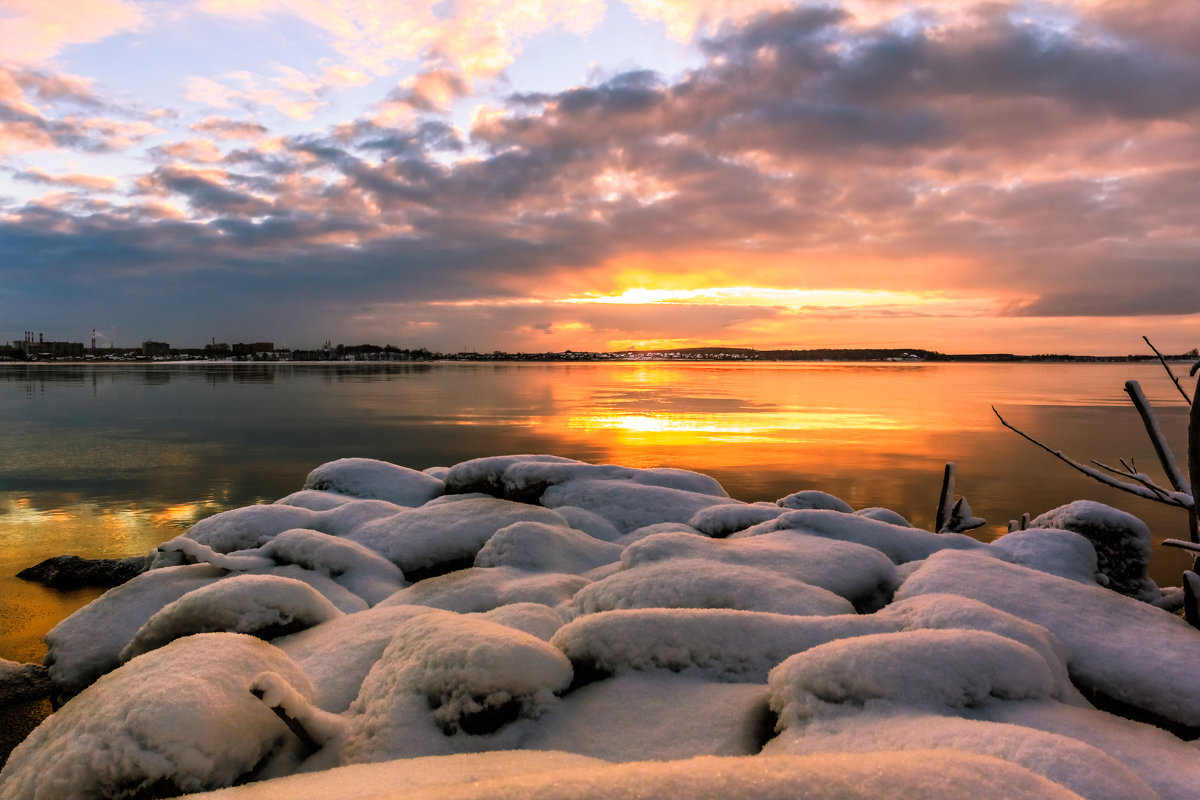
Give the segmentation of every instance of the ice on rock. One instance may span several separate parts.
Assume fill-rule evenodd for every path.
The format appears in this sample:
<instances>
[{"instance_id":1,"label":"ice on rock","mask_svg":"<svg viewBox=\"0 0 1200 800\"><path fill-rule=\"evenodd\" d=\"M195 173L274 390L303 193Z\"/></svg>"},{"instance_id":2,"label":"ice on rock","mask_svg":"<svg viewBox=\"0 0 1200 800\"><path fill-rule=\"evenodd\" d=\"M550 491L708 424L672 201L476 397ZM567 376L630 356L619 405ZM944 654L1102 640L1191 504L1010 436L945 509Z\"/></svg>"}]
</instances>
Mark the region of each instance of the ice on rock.
<instances>
[{"instance_id":1,"label":"ice on rock","mask_svg":"<svg viewBox=\"0 0 1200 800\"><path fill-rule=\"evenodd\" d=\"M947 593L972 598L1044 627L1058 638L1066 652L1071 676L1078 686L1156 715L1177 725L1200 729L1200 686L1195 679L1195 665L1200 663L1200 633L1169 612L1095 585L1088 585L995 559L979 553L945 551L932 556L903 583L896 595L898 600L931 593Z\"/></svg>"},{"instance_id":2,"label":"ice on rock","mask_svg":"<svg viewBox=\"0 0 1200 800\"><path fill-rule=\"evenodd\" d=\"M296 506L271 504L267 505L253 505L218 513L195 523L184 535L222 553L259 548L281 531L297 528L314 528L320 513Z\"/></svg>"},{"instance_id":3,"label":"ice on rock","mask_svg":"<svg viewBox=\"0 0 1200 800\"><path fill-rule=\"evenodd\" d=\"M109 591L63 620L45 635L48 650L45 663L55 684L66 694L75 694L121 663L120 654L142 626L160 609L191 591L219 580L226 573L208 564L196 564L151 570Z\"/></svg>"},{"instance_id":4,"label":"ice on rock","mask_svg":"<svg viewBox=\"0 0 1200 800\"><path fill-rule=\"evenodd\" d=\"M310 530L296 529L282 532L261 548L260 553L280 564L292 564L323 574L372 605L381 601L406 585L402 571L394 564L368 548L353 541Z\"/></svg>"},{"instance_id":5,"label":"ice on rock","mask_svg":"<svg viewBox=\"0 0 1200 800\"><path fill-rule=\"evenodd\" d=\"M343 458L322 465L310 471L303 488L330 492L362 498L385 500L400 506L416 507L446 492L446 484L440 479L422 472L393 464L368 458Z\"/></svg>"},{"instance_id":6,"label":"ice on rock","mask_svg":"<svg viewBox=\"0 0 1200 800\"><path fill-rule=\"evenodd\" d=\"M734 535L734 537L751 536L770 531L794 530L814 536L861 544L878 550L886 555L896 564L923 559L935 552L946 549L972 550L986 547L981 542L963 534L952 533L936 534L914 528L890 524L866 517L829 510L807 509L791 511L771 521Z\"/></svg>"},{"instance_id":7,"label":"ice on rock","mask_svg":"<svg viewBox=\"0 0 1200 800\"><path fill-rule=\"evenodd\" d=\"M144 623L120 654L123 662L162 646L174 640L191 634L223 631L248 634L268 639L294 632L340 616L341 612L323 595L304 582L276 575L247 575L232 576L193 590L160 609Z\"/></svg>"},{"instance_id":8,"label":"ice on rock","mask_svg":"<svg viewBox=\"0 0 1200 800\"><path fill-rule=\"evenodd\" d=\"M711 506L696 513L687 523L692 527L710 537L723 538L733 533L776 518L787 511L779 506L763 503L753 504L727 504Z\"/></svg>"},{"instance_id":9,"label":"ice on rock","mask_svg":"<svg viewBox=\"0 0 1200 800\"><path fill-rule=\"evenodd\" d=\"M614 542L622 535L611 522L591 511L581 508L570 506L557 506L554 511L565 519L571 527L584 532L594 538L608 542Z\"/></svg>"},{"instance_id":10,"label":"ice on rock","mask_svg":"<svg viewBox=\"0 0 1200 800\"><path fill-rule=\"evenodd\" d=\"M347 533L347 537L379 553L400 567L406 576L413 579L436 568L441 571L470 565L479 551L497 530L518 522L536 522L568 528L566 521L552 510L488 497L424 506L397 515L368 522Z\"/></svg>"},{"instance_id":11,"label":"ice on rock","mask_svg":"<svg viewBox=\"0 0 1200 800\"><path fill-rule=\"evenodd\" d=\"M638 483L631 480L609 479L577 479L550 486L541 497L542 504L550 509L560 505L580 507L593 512L608 520L623 534L647 525L664 522L687 522L700 510L714 505L738 502L725 497L675 488Z\"/></svg>"},{"instance_id":12,"label":"ice on rock","mask_svg":"<svg viewBox=\"0 0 1200 800\"><path fill-rule=\"evenodd\" d=\"M535 719L549 708L572 681L572 666L560 651L534 636L476 617L444 612L417 615L397 628L392 641L371 670L349 712L350 730L341 752L342 763L368 762L394 758L498 748L495 733L516 719Z\"/></svg>"},{"instance_id":13,"label":"ice on rock","mask_svg":"<svg viewBox=\"0 0 1200 800\"><path fill-rule=\"evenodd\" d=\"M513 464L527 462L571 464L580 464L585 463L573 459L550 455L531 455L527 454L483 457L459 463L449 468L444 478L448 492L456 494L479 493L500 497L504 495L503 475L506 469Z\"/></svg>"},{"instance_id":14,"label":"ice on rock","mask_svg":"<svg viewBox=\"0 0 1200 800\"><path fill-rule=\"evenodd\" d=\"M624 570L582 588L572 599L571 606L575 614L588 614L617 609L652 608L719 608L769 612L802 616L828 616L854 613L854 607L849 601L832 592L780 574L775 570L703 559L673 558Z\"/></svg>"},{"instance_id":15,"label":"ice on rock","mask_svg":"<svg viewBox=\"0 0 1200 800\"><path fill-rule=\"evenodd\" d=\"M835 496L819 490L805 490L793 493L777 500L776 504L781 508L794 510L805 509L819 509L830 510L849 514L853 509L848 503Z\"/></svg>"},{"instance_id":16,"label":"ice on rock","mask_svg":"<svg viewBox=\"0 0 1200 800\"><path fill-rule=\"evenodd\" d=\"M405 604L426 606L462 613L490 611L501 606L529 602L554 607L564 604L580 589L590 582L587 578L570 574L530 572L513 567L495 567L462 569L418 582L396 593L380 604L384 606Z\"/></svg>"},{"instance_id":17,"label":"ice on rock","mask_svg":"<svg viewBox=\"0 0 1200 800\"><path fill-rule=\"evenodd\" d=\"M319 707L330 712L346 711L359 692L363 681L390 642L397 628L413 617L433 610L425 606L400 605L396 606L379 606L353 614L343 615L297 633L275 639L272 643L290 656L312 680L316 690L316 701Z\"/></svg>"},{"instance_id":18,"label":"ice on rock","mask_svg":"<svg viewBox=\"0 0 1200 800\"><path fill-rule=\"evenodd\" d=\"M518 522L498 530L477 553L474 564L479 567L507 566L536 571L579 574L619 560L623 549L618 545L596 539L578 530L561 526L535 522Z\"/></svg>"},{"instance_id":19,"label":"ice on rock","mask_svg":"<svg viewBox=\"0 0 1200 800\"><path fill-rule=\"evenodd\" d=\"M562 698L521 742L522 748L537 750L565 750L616 762L682 759L705 755L748 756L758 752L773 720L768 711L766 686L759 684L716 683L696 676L658 672L632 673L583 686Z\"/></svg>"},{"instance_id":20,"label":"ice on rock","mask_svg":"<svg viewBox=\"0 0 1200 800\"><path fill-rule=\"evenodd\" d=\"M679 558L698 559L770 570L790 579L825 589L847 599L860 611L875 611L888 601L895 581L895 567L887 557L873 548L849 542L832 541L784 530L745 538L712 539L687 533L664 533L644 538L626 547L621 560L626 569L653 562Z\"/></svg>"},{"instance_id":21,"label":"ice on rock","mask_svg":"<svg viewBox=\"0 0 1200 800\"><path fill-rule=\"evenodd\" d=\"M1063 529L1030 528L1025 530L1009 532L990 543L987 552L1004 560L1089 585L1097 583L1097 565L1096 552L1089 540L1079 534Z\"/></svg>"},{"instance_id":22,"label":"ice on rock","mask_svg":"<svg viewBox=\"0 0 1200 800\"><path fill-rule=\"evenodd\" d=\"M9 800L45 800L103 798L163 797L228 786L271 766L268 761L292 759L294 736L283 722L248 691L256 675L273 672L304 697L312 697L313 689L305 674L279 649L256 638L238 634L222 633L190 636L135 659L103 677L44 721L13 753L0 776L0 795Z\"/></svg>"},{"instance_id":23,"label":"ice on rock","mask_svg":"<svg viewBox=\"0 0 1200 800\"><path fill-rule=\"evenodd\" d=\"M1152 550L1151 535L1146 524L1133 515L1094 501L1079 500L1044 513L1031 521L1031 527L1070 530L1088 539L1096 550L1098 570L1108 578L1108 588L1144 601L1152 601L1160 598L1161 592L1147 573Z\"/></svg>"}]
</instances>

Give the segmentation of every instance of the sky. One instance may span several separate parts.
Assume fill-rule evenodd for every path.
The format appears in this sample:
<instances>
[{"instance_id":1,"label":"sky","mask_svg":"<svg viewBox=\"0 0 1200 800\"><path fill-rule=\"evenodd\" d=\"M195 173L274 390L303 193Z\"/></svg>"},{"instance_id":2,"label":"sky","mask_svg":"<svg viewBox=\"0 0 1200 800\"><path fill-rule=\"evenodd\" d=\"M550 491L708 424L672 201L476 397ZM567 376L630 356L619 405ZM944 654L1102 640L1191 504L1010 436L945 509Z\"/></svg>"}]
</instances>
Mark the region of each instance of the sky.
<instances>
[{"instance_id":1,"label":"sky","mask_svg":"<svg viewBox=\"0 0 1200 800\"><path fill-rule=\"evenodd\" d=\"M150 339L182 347L254 340L303 349L329 341L454 351L626 350L715 344L766 348L917 347L948 352L1142 354L1142 335L1173 354L1200 345L1200 6L1191 0L778 3L765 0L0 0L0 342L34 331L47 339L133 346Z\"/></svg>"}]
</instances>

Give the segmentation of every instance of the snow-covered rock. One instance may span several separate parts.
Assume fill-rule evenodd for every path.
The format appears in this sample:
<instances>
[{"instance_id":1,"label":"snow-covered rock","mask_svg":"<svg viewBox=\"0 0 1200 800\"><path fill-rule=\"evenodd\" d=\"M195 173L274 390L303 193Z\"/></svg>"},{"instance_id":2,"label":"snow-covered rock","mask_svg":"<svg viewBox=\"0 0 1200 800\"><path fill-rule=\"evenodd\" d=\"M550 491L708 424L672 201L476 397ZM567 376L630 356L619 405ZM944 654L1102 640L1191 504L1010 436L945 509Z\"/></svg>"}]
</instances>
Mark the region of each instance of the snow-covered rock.
<instances>
[{"instance_id":1,"label":"snow-covered rock","mask_svg":"<svg viewBox=\"0 0 1200 800\"><path fill-rule=\"evenodd\" d=\"M279 649L253 637L227 632L186 637L133 660L101 678L45 720L11 755L0 776L0 795L8 800L162 797L222 787L275 768L290 773L298 764L294 735L274 713L249 693L256 675L273 672L303 696L312 697L313 689L305 674Z\"/></svg>"},{"instance_id":2,"label":"snow-covered rock","mask_svg":"<svg viewBox=\"0 0 1200 800\"><path fill-rule=\"evenodd\" d=\"M528 602L556 607L565 603L591 581L584 577L572 574L532 572L509 566L461 569L451 573L426 579L398 592L380 604L384 606L405 604L427 606L464 613L489 611L504 605Z\"/></svg>"},{"instance_id":3,"label":"snow-covered rock","mask_svg":"<svg viewBox=\"0 0 1200 800\"><path fill-rule=\"evenodd\" d=\"M474 565L480 567L509 566L527 570L563 573L582 573L619 560L623 549L618 545L596 539L576 529L536 522L519 522L497 530L475 556Z\"/></svg>"},{"instance_id":4,"label":"snow-covered rock","mask_svg":"<svg viewBox=\"0 0 1200 800\"><path fill-rule=\"evenodd\" d=\"M447 487L442 480L422 472L393 464L368 458L343 458L322 465L309 472L303 489L324 491L361 498L380 499L402 506L418 506L444 493Z\"/></svg>"},{"instance_id":5,"label":"snow-covered rock","mask_svg":"<svg viewBox=\"0 0 1200 800\"><path fill-rule=\"evenodd\" d=\"M294 632L338 617L342 613L321 594L307 584L297 580L276 575L237 575L194 589L160 609L144 623L119 655L123 662L190 634L222 631L249 634L268 639Z\"/></svg>"},{"instance_id":6,"label":"snow-covered rock","mask_svg":"<svg viewBox=\"0 0 1200 800\"><path fill-rule=\"evenodd\" d=\"M1148 568L1152 552L1151 534L1146 524L1133 515L1094 501L1079 500L1044 513L1031 521L1030 527L1060 529L1072 531L1086 538L1095 548L1098 571L1106 576L1108 588L1141 600L1154 601L1162 594L1148 574Z\"/></svg>"},{"instance_id":7,"label":"snow-covered rock","mask_svg":"<svg viewBox=\"0 0 1200 800\"><path fill-rule=\"evenodd\" d=\"M624 534L647 525L665 522L687 522L700 510L714 505L737 502L728 498L684 489L638 483L631 480L586 478L573 480L550 486L541 496L541 503L550 509L560 505L584 508L606 519Z\"/></svg>"},{"instance_id":8,"label":"snow-covered rock","mask_svg":"<svg viewBox=\"0 0 1200 800\"><path fill-rule=\"evenodd\" d=\"M835 496L819 490L803 490L788 495L775 501L780 508L797 510L804 509L821 509L849 513L854 510L848 503Z\"/></svg>"}]
</instances>

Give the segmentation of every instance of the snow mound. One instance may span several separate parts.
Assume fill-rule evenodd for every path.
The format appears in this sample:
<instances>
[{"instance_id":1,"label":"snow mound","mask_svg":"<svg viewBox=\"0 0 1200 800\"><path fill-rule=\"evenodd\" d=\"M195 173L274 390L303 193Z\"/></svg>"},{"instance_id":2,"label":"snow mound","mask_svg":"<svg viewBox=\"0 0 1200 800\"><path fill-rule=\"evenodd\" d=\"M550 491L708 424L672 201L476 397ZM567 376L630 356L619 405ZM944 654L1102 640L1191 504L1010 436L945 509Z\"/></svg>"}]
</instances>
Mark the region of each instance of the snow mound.
<instances>
[{"instance_id":1,"label":"snow mound","mask_svg":"<svg viewBox=\"0 0 1200 800\"><path fill-rule=\"evenodd\" d=\"M721 498L729 498L719 483L709 476L690 471L671 468L638 469L615 465L599 465L583 463L560 463L524 461L510 464L503 472L501 479L506 497L527 499L531 502L542 496L548 487L578 480L620 480L639 485L674 489Z\"/></svg>"},{"instance_id":2,"label":"snow mound","mask_svg":"<svg viewBox=\"0 0 1200 800\"><path fill-rule=\"evenodd\" d=\"M683 489L639 483L631 480L586 478L573 480L551 486L541 495L541 502L545 507L568 506L579 507L592 512L607 520L623 534L650 524L666 522L687 522L700 510L714 505L738 502L725 497Z\"/></svg>"},{"instance_id":3,"label":"snow mound","mask_svg":"<svg viewBox=\"0 0 1200 800\"><path fill-rule=\"evenodd\" d=\"M887 602L896 579L895 567L887 557L870 547L847 542L834 542L789 531L779 531L746 538L713 539L686 533L666 533L649 536L629 545L621 556L623 568L631 569L640 565L671 559L702 559L712 562L770 570L790 579L828 590L848 600L860 611L875 611Z\"/></svg>"},{"instance_id":4,"label":"snow mound","mask_svg":"<svg viewBox=\"0 0 1200 800\"><path fill-rule=\"evenodd\" d=\"M286 530L297 528L314 528L319 512L296 506L271 504L267 505L254 505L218 513L194 524L185 535L221 553L227 553L261 547L275 535Z\"/></svg>"},{"instance_id":5,"label":"snow mound","mask_svg":"<svg viewBox=\"0 0 1200 800\"><path fill-rule=\"evenodd\" d=\"M396 515L368 522L345 534L349 538L379 553L400 567L406 576L413 579L436 568L443 572L471 564L479 551L498 530L518 522L536 522L568 528L566 521L551 510L489 497L469 499L441 504L427 505Z\"/></svg>"},{"instance_id":6,"label":"snow mound","mask_svg":"<svg viewBox=\"0 0 1200 800\"><path fill-rule=\"evenodd\" d=\"M806 509L821 509L849 513L854 510L848 503L835 496L819 490L803 490L788 495L776 501L776 505L782 508L795 510Z\"/></svg>"},{"instance_id":7,"label":"snow mound","mask_svg":"<svg viewBox=\"0 0 1200 800\"><path fill-rule=\"evenodd\" d=\"M160 609L192 591L218 580L225 574L207 563L150 570L107 592L62 621L45 635L48 651L44 662L54 683L66 694L75 694L121 663L120 654L143 625Z\"/></svg>"},{"instance_id":8,"label":"snow mound","mask_svg":"<svg viewBox=\"0 0 1200 800\"><path fill-rule=\"evenodd\" d=\"M1192 728L1200 728L1200 687L1194 679L1195 665L1200 662L1200 634L1181 619L1158 608L1095 585L1087 585L975 553L947 551L932 556L905 581L896 594L898 600L929 593L947 593L972 598L1046 628L1057 637L1066 652L1071 678L1081 687L1175 723Z\"/></svg>"},{"instance_id":9,"label":"snow mound","mask_svg":"<svg viewBox=\"0 0 1200 800\"><path fill-rule=\"evenodd\" d=\"M581 508L570 506L557 506L554 511L564 518L572 528L579 530L596 539L608 542L613 542L622 536L613 524L594 512Z\"/></svg>"},{"instance_id":10,"label":"snow mound","mask_svg":"<svg viewBox=\"0 0 1200 800\"><path fill-rule=\"evenodd\" d=\"M909 527L891 524L862 516L821 509L791 511L770 522L747 530L733 536L750 536L772 531L793 530L816 536L861 544L883 552L896 564L923 559L935 552L945 549L973 550L985 547L981 542L963 534L950 533L936 534Z\"/></svg>"},{"instance_id":11,"label":"snow mound","mask_svg":"<svg viewBox=\"0 0 1200 800\"><path fill-rule=\"evenodd\" d=\"M1088 539L1072 531L1036 528L1007 533L990 543L986 552L1004 560L1089 585L1098 583L1096 551Z\"/></svg>"},{"instance_id":12,"label":"snow mound","mask_svg":"<svg viewBox=\"0 0 1200 800\"><path fill-rule=\"evenodd\" d=\"M419 471L377 460L365 458L343 458L322 465L309 472L303 489L331 492L355 497L385 500L400 506L417 507L445 492L447 486L442 480Z\"/></svg>"},{"instance_id":13,"label":"snow mound","mask_svg":"<svg viewBox=\"0 0 1200 800\"><path fill-rule=\"evenodd\" d=\"M579 615L617 609L648 608L721 608L770 612L803 616L826 616L855 613L849 601L832 592L779 574L773 570L701 559L674 558L622 571L582 588L572 599L571 607Z\"/></svg>"},{"instance_id":14,"label":"snow mound","mask_svg":"<svg viewBox=\"0 0 1200 800\"><path fill-rule=\"evenodd\" d=\"M716 538L724 538L730 534L776 518L787 510L774 505L757 503L755 504L727 504L712 506L700 510L688 521L689 525L704 534Z\"/></svg>"},{"instance_id":15,"label":"snow mound","mask_svg":"<svg viewBox=\"0 0 1200 800\"><path fill-rule=\"evenodd\" d=\"M320 593L302 581L273 575L236 575L191 591L159 610L144 623L120 654L120 660L125 661L190 634L222 631L250 634L267 640L336 618L342 613Z\"/></svg>"},{"instance_id":16,"label":"snow mound","mask_svg":"<svg viewBox=\"0 0 1200 800\"><path fill-rule=\"evenodd\" d=\"M528 602L554 607L567 602L577 591L590 582L587 578L568 574L528 572L514 567L496 567L464 569L421 581L395 594L380 604L385 606L406 604L428 606L461 613L490 611L500 606Z\"/></svg>"},{"instance_id":17,"label":"snow mound","mask_svg":"<svg viewBox=\"0 0 1200 800\"><path fill-rule=\"evenodd\" d=\"M0 776L0 795L9 800L162 797L223 787L272 767L271 760L297 760L289 750L295 738L283 721L248 692L256 675L273 672L303 696L311 697L314 691L306 676L282 651L258 639L238 634L218 633L186 637L136 659L106 675L49 717L14 751Z\"/></svg>"},{"instance_id":18,"label":"snow mound","mask_svg":"<svg viewBox=\"0 0 1200 800\"><path fill-rule=\"evenodd\" d=\"M325 575L372 605L386 598L406 585L402 571L394 564L375 552L353 541L310 530L295 529L281 532L260 549L260 553L278 564L293 564Z\"/></svg>"},{"instance_id":19,"label":"snow mound","mask_svg":"<svg viewBox=\"0 0 1200 800\"><path fill-rule=\"evenodd\" d=\"M1070 530L1086 538L1095 548L1098 570L1107 577L1107 586L1113 590L1141 600L1152 601L1160 597L1161 592L1147 573L1152 551L1151 534L1146 524L1133 515L1094 501L1079 500L1044 513L1030 522L1032 527Z\"/></svg>"},{"instance_id":20,"label":"snow mound","mask_svg":"<svg viewBox=\"0 0 1200 800\"><path fill-rule=\"evenodd\" d=\"M503 475L506 469L513 464L527 462L558 464L580 464L585 463L576 460L552 455L515 455L482 457L459 463L449 468L444 478L448 492L456 494L479 493L502 497L504 493Z\"/></svg>"},{"instance_id":21,"label":"snow mound","mask_svg":"<svg viewBox=\"0 0 1200 800\"><path fill-rule=\"evenodd\" d=\"M509 566L529 570L579 574L619 560L623 547L595 539L575 529L535 522L518 522L498 530L479 551L474 560L475 567Z\"/></svg>"},{"instance_id":22,"label":"snow mound","mask_svg":"<svg viewBox=\"0 0 1200 800\"><path fill-rule=\"evenodd\" d=\"M563 626L565 620L555 609L543 604L528 602L519 602L500 606L485 612L477 612L483 619L524 632L548 642L557 630Z\"/></svg>"},{"instance_id":23,"label":"snow mound","mask_svg":"<svg viewBox=\"0 0 1200 800\"><path fill-rule=\"evenodd\" d=\"M883 701L931 711L977 708L994 701L1050 698L1055 681L1044 659L1033 650L1009 638L982 631L952 630L916 630L861 636L823 644L793 656L772 670L768 680L772 709L778 713L781 727L803 726L811 718L838 712L856 714L873 702Z\"/></svg>"},{"instance_id":24,"label":"snow mound","mask_svg":"<svg viewBox=\"0 0 1200 800\"><path fill-rule=\"evenodd\" d=\"M439 754L457 749L498 749L469 739L487 735L518 719L539 717L571 683L572 665L559 650L529 634L478 618L439 611L415 616L398 627L391 642L368 675L349 713L350 730L340 754L343 764L406 756Z\"/></svg>"}]
</instances>

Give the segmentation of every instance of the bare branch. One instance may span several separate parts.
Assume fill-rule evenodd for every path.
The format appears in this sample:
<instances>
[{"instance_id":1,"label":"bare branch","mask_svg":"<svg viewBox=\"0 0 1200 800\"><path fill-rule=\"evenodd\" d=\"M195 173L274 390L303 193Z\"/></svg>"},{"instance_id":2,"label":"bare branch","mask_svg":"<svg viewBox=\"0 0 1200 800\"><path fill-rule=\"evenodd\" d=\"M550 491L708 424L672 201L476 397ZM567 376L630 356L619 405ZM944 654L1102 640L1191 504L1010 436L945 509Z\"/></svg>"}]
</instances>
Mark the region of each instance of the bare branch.
<instances>
[{"instance_id":1,"label":"bare branch","mask_svg":"<svg viewBox=\"0 0 1200 800\"><path fill-rule=\"evenodd\" d=\"M954 496L956 477L956 464L952 462L947 462L944 469L943 482L935 518L934 533L941 533L949 520L954 502Z\"/></svg>"},{"instance_id":2,"label":"bare branch","mask_svg":"<svg viewBox=\"0 0 1200 800\"><path fill-rule=\"evenodd\" d=\"M1122 463L1125 469L1119 470L1113 467L1093 459L1092 463L1111 473L1129 478L1144 486L1159 495L1160 501L1166 504L1187 507L1177 499L1174 493L1156 484L1148 475L1134 471L1122 459Z\"/></svg>"},{"instance_id":3,"label":"bare branch","mask_svg":"<svg viewBox=\"0 0 1200 800\"><path fill-rule=\"evenodd\" d=\"M1186 550L1194 554L1200 554L1200 544L1185 541L1177 539L1170 538L1165 540L1161 543L1165 546Z\"/></svg>"},{"instance_id":4,"label":"bare branch","mask_svg":"<svg viewBox=\"0 0 1200 800\"><path fill-rule=\"evenodd\" d=\"M1194 502L1191 496L1185 493L1170 494L1172 501L1164 501L1161 492L1156 492L1142 485L1122 482L1100 470L1081 463L1035 439L1006 421L993 406L992 410L1003 426L1013 431L1078 471L1104 484L1141 497L1159 502L1164 502L1186 508L1193 508Z\"/></svg>"},{"instance_id":5,"label":"bare branch","mask_svg":"<svg viewBox=\"0 0 1200 800\"><path fill-rule=\"evenodd\" d=\"M1125 383L1125 390L1142 419L1148 438L1150 439L1163 470L1175 491L1184 492L1189 491L1189 484L1172 452L1150 404L1137 381L1130 380Z\"/></svg>"},{"instance_id":6,"label":"bare branch","mask_svg":"<svg viewBox=\"0 0 1200 800\"><path fill-rule=\"evenodd\" d=\"M1174 374L1164 357L1150 341L1147 336L1142 336L1143 339L1156 355L1169 376L1185 400L1189 405L1193 402ZM1193 367L1193 374L1196 368Z\"/></svg>"}]
</instances>

